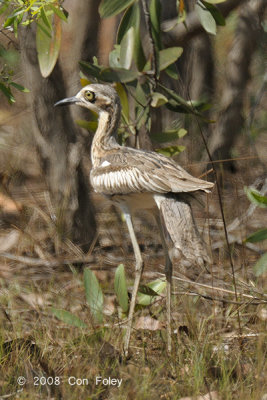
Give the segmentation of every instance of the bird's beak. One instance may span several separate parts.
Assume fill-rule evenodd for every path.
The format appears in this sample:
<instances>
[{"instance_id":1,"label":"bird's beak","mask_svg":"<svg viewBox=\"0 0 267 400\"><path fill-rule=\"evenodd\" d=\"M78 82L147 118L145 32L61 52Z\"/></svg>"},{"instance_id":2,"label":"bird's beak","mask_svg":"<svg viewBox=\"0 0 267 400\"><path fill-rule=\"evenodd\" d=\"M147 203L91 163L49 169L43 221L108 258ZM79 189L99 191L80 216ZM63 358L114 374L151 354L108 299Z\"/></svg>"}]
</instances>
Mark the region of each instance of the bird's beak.
<instances>
[{"instance_id":1,"label":"bird's beak","mask_svg":"<svg viewBox=\"0 0 267 400\"><path fill-rule=\"evenodd\" d=\"M75 97L66 98L59 101L54 104L54 107L61 106L69 105L77 103L79 100L78 98L74 96Z\"/></svg>"}]
</instances>

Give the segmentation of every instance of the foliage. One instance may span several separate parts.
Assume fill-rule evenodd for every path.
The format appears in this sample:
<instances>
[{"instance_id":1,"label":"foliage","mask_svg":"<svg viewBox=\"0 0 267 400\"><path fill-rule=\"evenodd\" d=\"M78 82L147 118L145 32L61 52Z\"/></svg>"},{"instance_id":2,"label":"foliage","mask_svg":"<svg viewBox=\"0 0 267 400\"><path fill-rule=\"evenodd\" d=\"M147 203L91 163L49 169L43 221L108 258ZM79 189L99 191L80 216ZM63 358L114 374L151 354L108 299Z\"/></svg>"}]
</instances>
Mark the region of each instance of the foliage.
<instances>
[{"instance_id":1,"label":"foliage","mask_svg":"<svg viewBox=\"0 0 267 400\"><path fill-rule=\"evenodd\" d=\"M4 48L4 47L0 45L0 67L1 71L0 76L0 91L6 96L10 104L15 103L15 99L13 95L12 90L14 88L20 91L25 92L30 92L26 88L19 84L13 81L14 70L15 64L16 66L18 56L16 51L12 50L8 50Z\"/></svg>"},{"instance_id":2,"label":"foliage","mask_svg":"<svg viewBox=\"0 0 267 400\"><path fill-rule=\"evenodd\" d=\"M104 298L102 290L98 280L93 272L87 267L84 272L84 285L87 304L88 304L92 315L95 322L99 323L103 323L103 319L104 315L103 310ZM118 303L120 307L119 312L119 316L123 318L126 316L129 309L129 301L124 266L125 265L121 264L117 268L115 274L114 287ZM139 288L137 306L149 306L154 303L166 287L166 279L158 279L145 285L141 285ZM65 310L61 309L51 308L51 312L60 320L67 324L81 328L87 328L87 325L75 315Z\"/></svg>"},{"instance_id":3,"label":"foliage","mask_svg":"<svg viewBox=\"0 0 267 400\"><path fill-rule=\"evenodd\" d=\"M184 51L181 47L164 48L161 39L161 5L160 0L149 0L149 14L146 18L146 28L153 44L150 55L144 51L144 46L140 33L140 23L142 8L147 1L135 0L129 0L122 2L118 0L102 0L99 7L100 17L105 18L122 14L117 34L117 42L109 55L109 67L100 65L95 57L94 63L80 62L81 69L94 80L105 82L116 82L123 109L123 125L125 134L121 138L122 143L129 134L138 135L138 132L143 125L149 133L151 128L151 108L166 107L174 112L183 113L190 113L200 115L201 106L186 101L174 92L160 83L161 76L164 72L174 79L178 79L175 63ZM49 76L55 65L59 55L61 40L61 21L67 21L67 13L62 6L62 1L58 0L3 0L0 7L0 12L5 15L4 29L13 30L14 34L18 36L18 25L26 26L34 22L37 24L36 41L40 70L43 77ZM215 4L222 1L216 0L198 0L196 7L203 27L210 33L216 33L216 24L223 25L225 22ZM15 85L13 81L3 78L0 86L0 90L8 97L10 102L14 101L10 88ZM178 153L183 150L184 146L168 146L158 150L170 156ZM184 1L177 1L177 8L178 16L177 23L181 23L186 17ZM136 106L130 118L127 94L131 95L135 100ZM162 143L175 140L179 134L171 136L163 133L158 141ZM86 126L91 129L95 124ZM79 122L84 125L83 121Z\"/></svg>"},{"instance_id":4,"label":"foliage","mask_svg":"<svg viewBox=\"0 0 267 400\"><path fill-rule=\"evenodd\" d=\"M146 22L147 35L153 34L150 38L153 43L150 53L144 51L144 45L140 35L140 22L143 2L136 0L130 0L123 2L116 0L101 0L99 11L102 18L106 18L122 13L117 35L117 42L109 56L109 66L100 65L95 57L93 63L81 61L80 65L83 72L93 80L104 82L114 82L121 85L119 92L123 109L123 130L126 137L132 134L137 135L142 125L149 134L151 130L151 109L165 107L174 112L201 115L200 111L209 105L188 102L161 83L162 73L168 74L172 79L178 79L175 64L183 52L181 47L164 48L161 39L161 5L159 0L151 0L149 4L149 18ZM200 10L203 27L212 33L216 33L216 24L223 25L225 21L213 1L198 1L197 6ZM156 134L152 139L160 143L173 141L182 136L181 131L170 128L165 132ZM184 150L183 146L174 145L156 150L168 156L172 156ZM124 111L129 109L127 93L135 100L135 107L132 114ZM184 2L177 2L178 12L178 22L181 22L181 15L185 15ZM121 142L126 140L122 135Z\"/></svg>"},{"instance_id":5,"label":"foliage","mask_svg":"<svg viewBox=\"0 0 267 400\"><path fill-rule=\"evenodd\" d=\"M257 190L250 188L245 188L245 191L250 201L258 206L258 207L263 208L267 208L267 197L260 194ZM256 276L259 276L263 274L267 271L267 253L264 253L257 262L254 267L254 269ZM260 242L264 240L267 240L267 228L266 228L259 230L250 235L246 240L248 242L254 243L256 242Z\"/></svg>"},{"instance_id":6,"label":"foliage","mask_svg":"<svg viewBox=\"0 0 267 400\"><path fill-rule=\"evenodd\" d=\"M18 29L19 25L26 26L34 22L37 24L36 43L40 68L43 77L47 77L53 70L59 54L61 37L61 21L67 21L67 14L61 5L62 1L56 0L2 0L0 3L0 14L4 14L5 20L2 28L7 32L13 32L16 38L18 35ZM12 78L14 73L10 61L10 54L15 53L15 51L8 50L1 46L0 51L1 66L0 79L0 90L8 99L9 103L14 103L15 99L12 93L12 87L24 92L29 92L26 88L14 82Z\"/></svg>"},{"instance_id":7,"label":"foliage","mask_svg":"<svg viewBox=\"0 0 267 400\"><path fill-rule=\"evenodd\" d=\"M101 322L102 322L103 318L103 295L98 281L94 273L88 268L86 268L84 272L84 284L87 303L89 304L91 312L96 321Z\"/></svg>"},{"instance_id":8,"label":"foliage","mask_svg":"<svg viewBox=\"0 0 267 400\"><path fill-rule=\"evenodd\" d=\"M124 269L124 265L120 264L116 269L114 286L116 295L121 308L124 313L127 313L129 307L128 302L128 294Z\"/></svg>"}]
</instances>

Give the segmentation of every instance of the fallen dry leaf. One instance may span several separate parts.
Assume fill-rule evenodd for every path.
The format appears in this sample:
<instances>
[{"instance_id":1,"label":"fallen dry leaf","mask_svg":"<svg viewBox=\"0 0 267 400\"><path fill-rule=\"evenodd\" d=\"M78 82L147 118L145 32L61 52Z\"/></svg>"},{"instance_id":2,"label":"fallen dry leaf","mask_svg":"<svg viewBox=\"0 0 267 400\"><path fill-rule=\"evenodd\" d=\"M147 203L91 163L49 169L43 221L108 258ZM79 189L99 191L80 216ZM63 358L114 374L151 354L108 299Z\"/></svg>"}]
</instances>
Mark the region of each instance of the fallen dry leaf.
<instances>
[{"instance_id":1,"label":"fallen dry leaf","mask_svg":"<svg viewBox=\"0 0 267 400\"><path fill-rule=\"evenodd\" d=\"M6 196L2 193L0 193L0 208L2 212L7 213L18 213L22 208L23 207L19 204L15 202L10 198Z\"/></svg>"},{"instance_id":2,"label":"fallen dry leaf","mask_svg":"<svg viewBox=\"0 0 267 400\"><path fill-rule=\"evenodd\" d=\"M260 320L265 321L267 321L267 308L261 308L263 309L259 310L258 314L257 314ZM267 400L267 398L265 399Z\"/></svg>"},{"instance_id":3,"label":"fallen dry leaf","mask_svg":"<svg viewBox=\"0 0 267 400\"><path fill-rule=\"evenodd\" d=\"M12 272L10 266L7 264L0 264L0 278L6 279L10 279L12 276ZM0 386L1 388L1 384Z\"/></svg>"},{"instance_id":4,"label":"fallen dry leaf","mask_svg":"<svg viewBox=\"0 0 267 400\"><path fill-rule=\"evenodd\" d=\"M38 308L43 307L46 305L47 305L47 301L46 297L48 296L36 294L35 293L23 294L23 293L19 295L20 298L32 307L34 308Z\"/></svg>"},{"instance_id":5,"label":"fallen dry leaf","mask_svg":"<svg viewBox=\"0 0 267 400\"><path fill-rule=\"evenodd\" d=\"M116 302L116 296L114 295L107 295L104 300L103 313L106 315L110 315L114 314L114 313L116 309L115 300Z\"/></svg>"},{"instance_id":6,"label":"fallen dry leaf","mask_svg":"<svg viewBox=\"0 0 267 400\"><path fill-rule=\"evenodd\" d=\"M135 329L143 329L155 331L153 330L159 330L163 327L161 322L149 316L141 316L137 321L135 325Z\"/></svg>"},{"instance_id":7,"label":"fallen dry leaf","mask_svg":"<svg viewBox=\"0 0 267 400\"><path fill-rule=\"evenodd\" d=\"M0 236L0 252L6 252L13 248L17 243L20 235L18 231L16 230L11 230L9 233L3 236Z\"/></svg>"}]
</instances>

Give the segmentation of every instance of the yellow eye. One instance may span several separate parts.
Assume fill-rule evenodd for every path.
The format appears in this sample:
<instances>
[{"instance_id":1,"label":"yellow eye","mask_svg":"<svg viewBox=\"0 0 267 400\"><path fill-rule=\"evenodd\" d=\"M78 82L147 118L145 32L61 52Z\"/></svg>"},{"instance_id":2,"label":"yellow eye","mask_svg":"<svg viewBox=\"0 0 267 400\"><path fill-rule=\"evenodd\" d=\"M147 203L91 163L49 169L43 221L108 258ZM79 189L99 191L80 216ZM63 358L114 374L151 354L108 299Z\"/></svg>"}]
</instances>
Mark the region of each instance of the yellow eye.
<instances>
[{"instance_id":1,"label":"yellow eye","mask_svg":"<svg viewBox=\"0 0 267 400\"><path fill-rule=\"evenodd\" d=\"M95 93L89 90L87 90L86 92L85 90L84 96L87 101L89 101L93 103L95 100Z\"/></svg>"}]
</instances>

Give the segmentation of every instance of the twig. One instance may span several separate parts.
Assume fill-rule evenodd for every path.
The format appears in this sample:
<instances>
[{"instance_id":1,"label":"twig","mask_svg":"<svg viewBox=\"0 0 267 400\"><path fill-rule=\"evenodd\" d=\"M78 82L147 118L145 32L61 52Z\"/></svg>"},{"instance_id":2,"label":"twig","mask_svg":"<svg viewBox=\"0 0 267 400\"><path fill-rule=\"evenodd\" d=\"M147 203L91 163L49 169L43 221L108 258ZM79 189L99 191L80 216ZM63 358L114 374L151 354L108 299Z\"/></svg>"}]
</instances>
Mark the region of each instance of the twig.
<instances>
[{"instance_id":1,"label":"twig","mask_svg":"<svg viewBox=\"0 0 267 400\"><path fill-rule=\"evenodd\" d=\"M214 291L219 291L221 292L230 294L235 295L235 291L218 287L212 286L205 284L197 282L192 281L188 279L186 279L180 278L174 275L173 278L174 279L179 281L185 283L195 286L203 287L210 290ZM265 300L243 293L237 292L236 294L243 297L256 300L263 301L265 302ZM164 277L165 275L161 273L156 273L156 276L160 276Z\"/></svg>"},{"instance_id":2,"label":"twig","mask_svg":"<svg viewBox=\"0 0 267 400\"><path fill-rule=\"evenodd\" d=\"M254 301L242 302L238 302L231 300L230 300L223 298L219 298L203 294L202 294L198 292L193 292L189 291L191 292L172 292L173 295L179 295L198 296L208 300L222 302L222 303L226 303L233 304L241 306L251 305L255 305L257 306L261 304L267 304L267 300L260 300L256 302Z\"/></svg>"},{"instance_id":3,"label":"twig","mask_svg":"<svg viewBox=\"0 0 267 400\"><path fill-rule=\"evenodd\" d=\"M85 263L91 263L95 261L95 257L91 256L79 259L59 260L43 260L38 258L34 258L25 256L18 256L10 253L4 252L0 253L0 257L1 257L15 261L32 266L59 267L57 266L63 265Z\"/></svg>"},{"instance_id":4,"label":"twig","mask_svg":"<svg viewBox=\"0 0 267 400\"><path fill-rule=\"evenodd\" d=\"M23 389L20 389L15 392L9 394L3 395L0 396L0 400L5 399L18 395L18 394L23 392Z\"/></svg>"}]
</instances>

